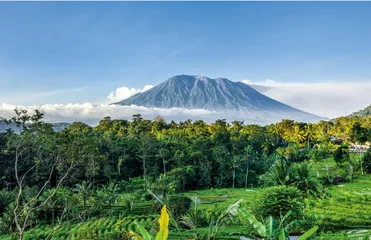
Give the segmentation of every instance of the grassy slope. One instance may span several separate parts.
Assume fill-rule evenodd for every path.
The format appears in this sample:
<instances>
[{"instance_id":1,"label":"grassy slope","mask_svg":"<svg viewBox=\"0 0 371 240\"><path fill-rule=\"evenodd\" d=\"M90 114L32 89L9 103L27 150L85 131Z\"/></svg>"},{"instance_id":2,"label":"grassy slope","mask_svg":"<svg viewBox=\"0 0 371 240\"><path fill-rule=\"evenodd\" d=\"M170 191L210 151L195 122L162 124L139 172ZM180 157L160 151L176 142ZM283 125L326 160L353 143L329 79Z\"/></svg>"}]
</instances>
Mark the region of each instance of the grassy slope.
<instances>
[{"instance_id":1,"label":"grassy slope","mask_svg":"<svg viewBox=\"0 0 371 240\"><path fill-rule=\"evenodd\" d=\"M315 216L322 219L328 227L347 228L371 228L371 175L364 175L359 177L350 183L347 183L332 187L327 190L330 196L329 198L308 202L307 211L312 213Z\"/></svg>"}]
</instances>

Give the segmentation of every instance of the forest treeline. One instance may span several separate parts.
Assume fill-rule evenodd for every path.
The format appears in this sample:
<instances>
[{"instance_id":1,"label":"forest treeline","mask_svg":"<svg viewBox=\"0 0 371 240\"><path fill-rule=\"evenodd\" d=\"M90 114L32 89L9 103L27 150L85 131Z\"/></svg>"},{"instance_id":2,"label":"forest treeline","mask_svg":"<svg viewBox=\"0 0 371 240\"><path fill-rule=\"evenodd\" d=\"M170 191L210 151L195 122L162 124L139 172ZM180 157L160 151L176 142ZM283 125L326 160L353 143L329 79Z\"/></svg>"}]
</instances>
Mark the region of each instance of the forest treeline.
<instances>
[{"instance_id":1,"label":"forest treeline","mask_svg":"<svg viewBox=\"0 0 371 240\"><path fill-rule=\"evenodd\" d=\"M278 159L284 159L290 162L301 162L311 157L318 160L329 156L337 146L331 141L335 138L360 143L371 141L371 117L342 117L332 121L323 121L316 123L303 123L286 120L266 126L252 125L237 121L229 123L221 119L209 124L202 121L166 122L161 116L151 120L146 120L135 114L131 120L114 120L109 117L102 119L97 126L93 127L81 122L72 123L69 127L60 132L53 131L51 125L43 122L41 112L39 118L25 120L21 117L29 116L25 113L13 119L19 127L26 128L20 135L7 131L0 134L0 186L11 189L17 186L14 171L14 161L17 149L22 151L22 159L19 163L18 170L21 174L29 170L37 161L41 161L36 171L32 171L25 180L30 186L43 184L48 177L42 174L44 168L49 169L52 162L46 158L57 157L61 159L57 170L63 171L65 164L74 161L78 166L63 183L69 187L84 180L99 185L140 177L156 179L161 174L167 173L166 176L181 177L184 190L217 187L237 187L256 186L260 184L259 176L265 173L270 166ZM20 146L11 141L18 141L21 137L27 140ZM56 172L55 179L59 177Z\"/></svg>"}]
</instances>

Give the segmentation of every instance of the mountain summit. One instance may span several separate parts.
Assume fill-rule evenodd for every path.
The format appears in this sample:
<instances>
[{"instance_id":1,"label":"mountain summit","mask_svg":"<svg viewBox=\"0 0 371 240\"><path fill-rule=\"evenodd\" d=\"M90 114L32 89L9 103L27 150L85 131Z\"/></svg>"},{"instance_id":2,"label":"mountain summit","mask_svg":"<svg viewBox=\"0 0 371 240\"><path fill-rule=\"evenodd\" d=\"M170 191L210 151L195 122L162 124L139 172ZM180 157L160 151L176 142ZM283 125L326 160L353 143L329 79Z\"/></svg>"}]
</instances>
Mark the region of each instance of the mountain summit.
<instances>
[{"instance_id":1,"label":"mountain summit","mask_svg":"<svg viewBox=\"0 0 371 240\"><path fill-rule=\"evenodd\" d=\"M302 111L279 102L260 93L245 83L231 81L225 78L220 78L212 79L207 77L191 75L180 75L175 76L145 92L140 93L118 102L114 103L120 105L135 105L148 107L167 108L204 109L214 111L219 111L234 115L238 114L238 118L249 119L269 119L277 122L283 118L289 118L300 121L313 121L321 119L316 116Z\"/></svg>"}]
</instances>

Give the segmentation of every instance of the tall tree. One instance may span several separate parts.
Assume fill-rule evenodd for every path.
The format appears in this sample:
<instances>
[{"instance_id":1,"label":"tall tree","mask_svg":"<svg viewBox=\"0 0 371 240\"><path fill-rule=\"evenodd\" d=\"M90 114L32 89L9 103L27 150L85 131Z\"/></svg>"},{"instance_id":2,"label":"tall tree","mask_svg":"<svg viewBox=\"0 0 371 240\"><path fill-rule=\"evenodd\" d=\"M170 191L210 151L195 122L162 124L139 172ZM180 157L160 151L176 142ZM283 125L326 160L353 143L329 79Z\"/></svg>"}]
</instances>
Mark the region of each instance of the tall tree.
<instances>
[{"instance_id":1,"label":"tall tree","mask_svg":"<svg viewBox=\"0 0 371 240\"><path fill-rule=\"evenodd\" d=\"M164 147L160 148L157 155L156 156L160 158L162 160L163 166L163 172L165 175L166 171L166 165L168 162L167 157L168 159L169 153L170 153L168 149Z\"/></svg>"},{"instance_id":2,"label":"tall tree","mask_svg":"<svg viewBox=\"0 0 371 240\"><path fill-rule=\"evenodd\" d=\"M84 212L83 217L84 221L86 220L86 216L85 214L87 203L87 201L90 195L91 195L92 187L93 186L91 182L89 183L85 181L84 181L80 184L76 184L75 187L75 191L80 195L81 195L83 202L83 210Z\"/></svg>"},{"instance_id":3,"label":"tall tree","mask_svg":"<svg viewBox=\"0 0 371 240\"><path fill-rule=\"evenodd\" d=\"M50 201L71 171L77 165L78 161L66 158L64 154L59 151L59 146L54 145L58 140L50 124L47 124L42 121L44 114L37 109L33 115L29 115L27 110L21 110L15 109L16 116L6 120L8 124L15 124L20 130L19 134L12 136L8 143L9 149L14 152L14 167L15 179L17 184L18 190L13 209L14 222L18 233L18 239L23 240L24 233L29 225L29 221L31 217L36 211L44 206ZM24 197L24 189L34 179L30 178L30 174L35 170L41 178L37 179L39 184L37 190L33 196ZM51 186L55 188L40 202L39 197ZM31 160L29 156L35 156ZM56 169L62 169L59 171Z\"/></svg>"},{"instance_id":4,"label":"tall tree","mask_svg":"<svg viewBox=\"0 0 371 240\"><path fill-rule=\"evenodd\" d=\"M246 146L244 150L245 156L246 165L245 172L245 188L247 188L248 183L249 167L251 161L253 156L253 149L251 145L247 145L249 146Z\"/></svg>"}]
</instances>

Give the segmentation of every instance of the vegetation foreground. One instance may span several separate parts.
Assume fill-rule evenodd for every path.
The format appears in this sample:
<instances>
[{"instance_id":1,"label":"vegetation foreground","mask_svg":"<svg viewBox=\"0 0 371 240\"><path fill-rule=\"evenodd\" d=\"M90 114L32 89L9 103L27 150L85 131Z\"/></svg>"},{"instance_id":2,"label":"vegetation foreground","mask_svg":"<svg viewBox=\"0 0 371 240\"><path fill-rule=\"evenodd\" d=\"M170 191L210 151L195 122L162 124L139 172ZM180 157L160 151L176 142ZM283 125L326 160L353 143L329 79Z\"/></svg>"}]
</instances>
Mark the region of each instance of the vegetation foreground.
<instances>
[{"instance_id":1,"label":"vegetation foreground","mask_svg":"<svg viewBox=\"0 0 371 240\"><path fill-rule=\"evenodd\" d=\"M248 125L235 121L231 125L222 119L208 125L204 121L165 122L160 116L151 121L142 119L140 115L134 115L132 121L104 119L94 128L82 123L74 123L62 131L55 132L51 125L43 122L43 114L37 111L33 116L22 110L15 110L15 117L5 120L19 127L19 134L9 131L0 134L0 239L135 239L139 240L192 239L202 240L223 239L264 239L287 240L290 236L300 240L311 239L371 239L371 151L367 144L371 141L371 117L346 117L314 124L299 123L287 120L267 126Z\"/></svg>"}]
</instances>

